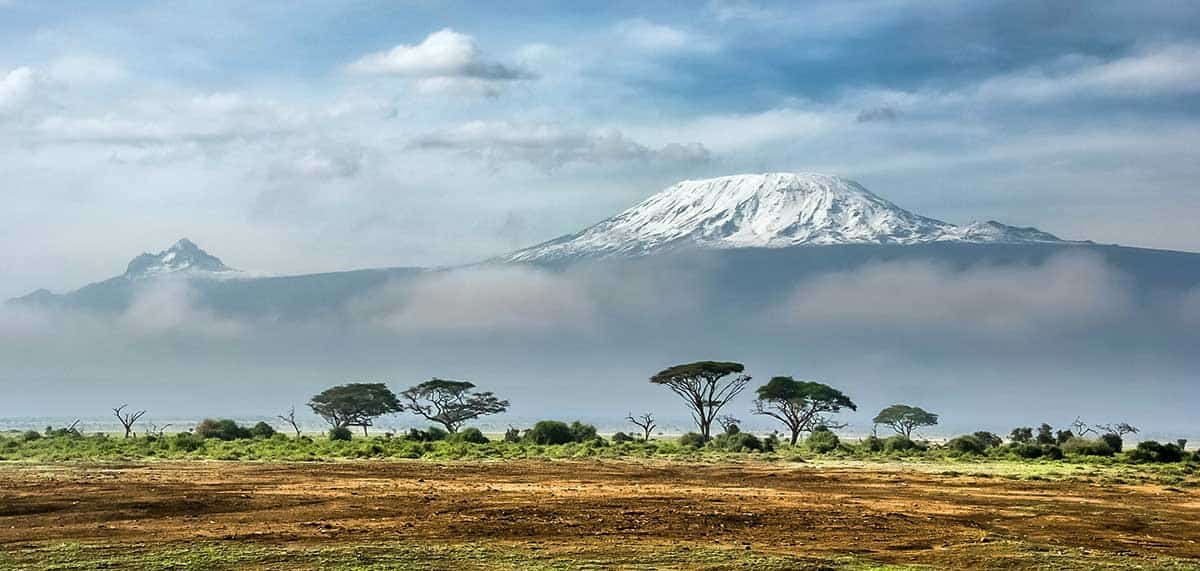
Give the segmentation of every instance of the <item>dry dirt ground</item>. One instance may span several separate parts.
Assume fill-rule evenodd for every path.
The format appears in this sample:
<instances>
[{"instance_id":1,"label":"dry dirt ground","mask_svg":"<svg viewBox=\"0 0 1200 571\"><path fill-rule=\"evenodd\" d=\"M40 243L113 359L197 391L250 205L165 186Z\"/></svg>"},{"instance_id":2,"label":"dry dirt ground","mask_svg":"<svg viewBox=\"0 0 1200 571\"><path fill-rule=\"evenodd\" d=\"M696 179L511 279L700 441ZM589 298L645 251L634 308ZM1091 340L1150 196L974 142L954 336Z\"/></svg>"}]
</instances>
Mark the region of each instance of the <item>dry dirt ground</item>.
<instances>
[{"instance_id":1,"label":"dry dirt ground","mask_svg":"<svg viewBox=\"0 0 1200 571\"><path fill-rule=\"evenodd\" d=\"M527 461L435 463L417 461L266 464L220 462L74 465L0 464L0 568L28 569L153 568L207 569L602 568L871 568L884 564L956 569L997 568L1200 568L1200 494L1197 490L1060 481L1028 481L941 474L897 468L795 464L703 464L612 461ZM207 548L207 559L193 556Z\"/></svg>"}]
</instances>

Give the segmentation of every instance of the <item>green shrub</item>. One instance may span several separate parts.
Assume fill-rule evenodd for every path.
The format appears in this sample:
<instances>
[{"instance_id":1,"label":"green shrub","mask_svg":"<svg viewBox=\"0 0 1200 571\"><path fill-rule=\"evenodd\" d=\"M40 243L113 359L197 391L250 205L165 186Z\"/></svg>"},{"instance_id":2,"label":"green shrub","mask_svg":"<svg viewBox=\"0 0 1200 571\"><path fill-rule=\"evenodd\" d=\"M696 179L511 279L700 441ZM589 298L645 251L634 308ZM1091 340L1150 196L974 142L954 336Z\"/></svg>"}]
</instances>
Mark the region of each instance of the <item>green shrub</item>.
<instances>
[{"instance_id":1,"label":"green shrub","mask_svg":"<svg viewBox=\"0 0 1200 571\"><path fill-rule=\"evenodd\" d=\"M1169 463L1180 462L1183 458L1183 452L1177 444L1172 443L1164 444L1154 441L1143 441L1138 443L1137 447L1133 450L1129 451L1128 456L1129 460L1138 463Z\"/></svg>"},{"instance_id":2,"label":"green shrub","mask_svg":"<svg viewBox=\"0 0 1200 571\"><path fill-rule=\"evenodd\" d=\"M805 446L814 452L823 454L836 450L840 444L840 438L826 427L817 427L809 436L805 441Z\"/></svg>"},{"instance_id":3,"label":"green shrub","mask_svg":"<svg viewBox=\"0 0 1200 571\"><path fill-rule=\"evenodd\" d=\"M1123 448L1123 440L1120 435L1113 433L1107 433L1100 436L1100 439L1106 443L1111 448L1113 452L1121 452Z\"/></svg>"},{"instance_id":4,"label":"green shrub","mask_svg":"<svg viewBox=\"0 0 1200 571\"><path fill-rule=\"evenodd\" d=\"M613 443L618 443L632 442L637 440L635 438L623 432L617 432L612 435L611 439Z\"/></svg>"},{"instance_id":5,"label":"green shrub","mask_svg":"<svg viewBox=\"0 0 1200 571\"><path fill-rule=\"evenodd\" d=\"M1090 439L1075 437L1069 439L1061 445L1063 453L1074 455L1093 456L1111 456L1115 453L1113 449L1105 440L1099 439Z\"/></svg>"},{"instance_id":6,"label":"green shrub","mask_svg":"<svg viewBox=\"0 0 1200 571\"><path fill-rule=\"evenodd\" d=\"M900 435L896 435L883 440L883 450L886 452L904 452L916 450L925 450L924 446L914 441L907 437Z\"/></svg>"},{"instance_id":7,"label":"green shrub","mask_svg":"<svg viewBox=\"0 0 1200 571\"><path fill-rule=\"evenodd\" d=\"M582 423L579 421L573 421L569 428L574 442L583 442L597 438L597 429L592 425Z\"/></svg>"},{"instance_id":8,"label":"green shrub","mask_svg":"<svg viewBox=\"0 0 1200 571\"><path fill-rule=\"evenodd\" d=\"M741 452L762 451L762 443L757 437L749 433L737 431L730 431L713 438L710 444L714 449L732 452Z\"/></svg>"},{"instance_id":9,"label":"green shrub","mask_svg":"<svg viewBox=\"0 0 1200 571\"><path fill-rule=\"evenodd\" d=\"M184 432L177 434L170 439L169 443L169 447L175 450L186 452L192 452L197 450L204 446L204 438L191 433Z\"/></svg>"},{"instance_id":10,"label":"green shrub","mask_svg":"<svg viewBox=\"0 0 1200 571\"><path fill-rule=\"evenodd\" d=\"M211 438L228 441L250 437L250 431L238 425L234 420L228 419L204 419L195 428L194 433L201 438Z\"/></svg>"},{"instance_id":11,"label":"green shrub","mask_svg":"<svg viewBox=\"0 0 1200 571\"><path fill-rule=\"evenodd\" d=\"M682 446L694 448L702 448L706 443L703 436L698 433L690 432L683 435L678 439L678 443Z\"/></svg>"},{"instance_id":12,"label":"green shrub","mask_svg":"<svg viewBox=\"0 0 1200 571\"><path fill-rule=\"evenodd\" d=\"M954 438L947 442L946 447L950 450L958 454L969 455L981 455L986 453L987 445L977 437L973 435L963 435Z\"/></svg>"},{"instance_id":13,"label":"green shrub","mask_svg":"<svg viewBox=\"0 0 1200 571\"><path fill-rule=\"evenodd\" d=\"M873 434L861 440L858 447L862 450L873 453L882 451L884 447L884 441Z\"/></svg>"},{"instance_id":14,"label":"green shrub","mask_svg":"<svg viewBox=\"0 0 1200 571\"><path fill-rule=\"evenodd\" d=\"M1043 454L1043 458L1054 460L1060 460L1064 458L1064 453L1060 446L1056 445L1048 445L1042 447Z\"/></svg>"},{"instance_id":15,"label":"green shrub","mask_svg":"<svg viewBox=\"0 0 1200 571\"><path fill-rule=\"evenodd\" d=\"M1021 458L1028 459L1033 459L1042 457L1044 451L1042 447L1037 445L1025 443L1020 443L1014 442L1010 447L1010 451L1015 455Z\"/></svg>"},{"instance_id":16,"label":"green shrub","mask_svg":"<svg viewBox=\"0 0 1200 571\"><path fill-rule=\"evenodd\" d=\"M510 426L505 432L504 441L508 443L516 443L521 441L522 437L521 432L518 428Z\"/></svg>"},{"instance_id":17,"label":"green shrub","mask_svg":"<svg viewBox=\"0 0 1200 571\"><path fill-rule=\"evenodd\" d=\"M985 449L989 449L998 447L1002 445L1003 441L999 435L986 431L977 431L972 434L972 436L979 440L984 445Z\"/></svg>"},{"instance_id":18,"label":"green shrub","mask_svg":"<svg viewBox=\"0 0 1200 571\"><path fill-rule=\"evenodd\" d=\"M267 439L272 437L276 434L276 430L270 425L265 422L260 421L249 429L250 437Z\"/></svg>"},{"instance_id":19,"label":"green shrub","mask_svg":"<svg viewBox=\"0 0 1200 571\"><path fill-rule=\"evenodd\" d=\"M773 432L765 437L762 442L763 452L773 452L780 446L780 438L777 432Z\"/></svg>"},{"instance_id":20,"label":"green shrub","mask_svg":"<svg viewBox=\"0 0 1200 571\"><path fill-rule=\"evenodd\" d=\"M450 436L449 441L454 442L462 442L476 444L487 444L489 441L478 428L470 427Z\"/></svg>"},{"instance_id":21,"label":"green shrub","mask_svg":"<svg viewBox=\"0 0 1200 571\"><path fill-rule=\"evenodd\" d=\"M531 430L525 435L532 443L543 445L565 444L574 441L575 436L570 427L566 423L559 421L546 420L537 422Z\"/></svg>"},{"instance_id":22,"label":"green shrub","mask_svg":"<svg viewBox=\"0 0 1200 571\"><path fill-rule=\"evenodd\" d=\"M28 442L38 440L42 438L42 434L40 432L33 430L28 430L21 434L20 439L25 442Z\"/></svg>"},{"instance_id":23,"label":"green shrub","mask_svg":"<svg viewBox=\"0 0 1200 571\"><path fill-rule=\"evenodd\" d=\"M433 442L446 440L450 436L448 432L438 427L431 426L424 430L416 429L410 429L406 437L409 440L421 442Z\"/></svg>"},{"instance_id":24,"label":"green shrub","mask_svg":"<svg viewBox=\"0 0 1200 571\"><path fill-rule=\"evenodd\" d=\"M328 432L328 436L331 441L350 441L353 436L351 430L345 427L334 427Z\"/></svg>"}]
</instances>

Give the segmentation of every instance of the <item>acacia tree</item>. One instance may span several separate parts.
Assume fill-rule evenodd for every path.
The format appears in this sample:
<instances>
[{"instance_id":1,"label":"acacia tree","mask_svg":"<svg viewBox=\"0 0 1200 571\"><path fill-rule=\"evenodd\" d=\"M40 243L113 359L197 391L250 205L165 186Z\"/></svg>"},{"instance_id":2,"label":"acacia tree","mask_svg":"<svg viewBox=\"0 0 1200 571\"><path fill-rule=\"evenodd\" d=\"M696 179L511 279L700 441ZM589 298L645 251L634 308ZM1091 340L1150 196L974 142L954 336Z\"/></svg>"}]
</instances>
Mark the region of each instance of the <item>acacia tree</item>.
<instances>
[{"instance_id":1,"label":"acacia tree","mask_svg":"<svg viewBox=\"0 0 1200 571\"><path fill-rule=\"evenodd\" d=\"M636 417L632 413L628 413L626 419L637 426L643 431L643 442L648 442L651 435L656 426L656 421L654 420L652 412L648 412Z\"/></svg>"},{"instance_id":2,"label":"acacia tree","mask_svg":"<svg viewBox=\"0 0 1200 571\"><path fill-rule=\"evenodd\" d=\"M330 388L312 397L308 405L315 413L325 419L335 429L356 426L362 427L365 436L369 426L373 425L373 419L380 416L401 411L401 406L395 394L382 383L350 383Z\"/></svg>"},{"instance_id":3,"label":"acacia tree","mask_svg":"<svg viewBox=\"0 0 1200 571\"><path fill-rule=\"evenodd\" d=\"M123 404L120 406L112 409L113 413L122 425L124 429L124 438L130 438L133 432L133 427L138 420L146 414L147 410L141 410L134 412L125 412L124 409L129 405Z\"/></svg>"},{"instance_id":4,"label":"acacia tree","mask_svg":"<svg viewBox=\"0 0 1200 571\"><path fill-rule=\"evenodd\" d=\"M434 378L403 391L400 395L408 401L402 408L433 422L441 423L449 433L455 433L465 422L484 415L501 413L507 410L510 401L500 399L491 392L472 392L476 385L470 382Z\"/></svg>"},{"instance_id":5,"label":"acacia tree","mask_svg":"<svg viewBox=\"0 0 1200 571\"><path fill-rule=\"evenodd\" d=\"M743 374L744 366L740 363L730 362L701 361L692 363L678 365L661 371L650 378L651 383L667 386L684 400L705 441L709 440L712 423L722 408L744 390L751 377Z\"/></svg>"},{"instance_id":6,"label":"acacia tree","mask_svg":"<svg viewBox=\"0 0 1200 571\"><path fill-rule=\"evenodd\" d=\"M882 424L887 426L897 433L911 439L911 434L917 427L926 426L932 426L938 424L938 415L924 410L918 407L901 404L896 404L885 408L878 413L872 421L876 424Z\"/></svg>"},{"instance_id":7,"label":"acacia tree","mask_svg":"<svg viewBox=\"0 0 1200 571\"><path fill-rule=\"evenodd\" d=\"M811 431L818 426L828 426L829 422L825 415L831 413L836 413L845 408L857 410L856 405L840 391L822 383L807 381L797 381L787 376L775 376L767 383L756 390L758 397L754 404L753 413L772 417L781 421L791 431L790 442L795 447L801 432Z\"/></svg>"}]
</instances>

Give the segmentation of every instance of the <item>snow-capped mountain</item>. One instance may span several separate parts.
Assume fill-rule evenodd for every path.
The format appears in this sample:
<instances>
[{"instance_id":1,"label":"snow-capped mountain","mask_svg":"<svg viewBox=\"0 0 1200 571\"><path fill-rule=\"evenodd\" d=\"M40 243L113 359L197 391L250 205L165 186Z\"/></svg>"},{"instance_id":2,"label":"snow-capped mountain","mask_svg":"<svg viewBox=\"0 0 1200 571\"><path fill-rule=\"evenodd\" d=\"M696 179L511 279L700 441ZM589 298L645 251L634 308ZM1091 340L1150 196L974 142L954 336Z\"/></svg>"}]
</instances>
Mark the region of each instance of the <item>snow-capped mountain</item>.
<instances>
[{"instance_id":1,"label":"snow-capped mountain","mask_svg":"<svg viewBox=\"0 0 1200 571\"><path fill-rule=\"evenodd\" d=\"M121 277L128 280L146 279L173 274L186 274L190 276L227 277L238 271L227 266L218 258L203 250L187 238L182 238L168 249L155 253L144 253L131 260L125 272Z\"/></svg>"},{"instance_id":2,"label":"snow-capped mountain","mask_svg":"<svg viewBox=\"0 0 1200 571\"><path fill-rule=\"evenodd\" d=\"M522 262L619 255L639 255L682 246L723 249L734 248L776 248L794 246L859 244L904 245L944 242L1016 244L1062 242L1059 238L1032 228L1018 228L991 221L960 226L914 214L870 192L856 182L834 176L812 173L770 173L738 175L680 182L617 215L576 234L564 236L505 256L506 261Z\"/></svg>"}]
</instances>

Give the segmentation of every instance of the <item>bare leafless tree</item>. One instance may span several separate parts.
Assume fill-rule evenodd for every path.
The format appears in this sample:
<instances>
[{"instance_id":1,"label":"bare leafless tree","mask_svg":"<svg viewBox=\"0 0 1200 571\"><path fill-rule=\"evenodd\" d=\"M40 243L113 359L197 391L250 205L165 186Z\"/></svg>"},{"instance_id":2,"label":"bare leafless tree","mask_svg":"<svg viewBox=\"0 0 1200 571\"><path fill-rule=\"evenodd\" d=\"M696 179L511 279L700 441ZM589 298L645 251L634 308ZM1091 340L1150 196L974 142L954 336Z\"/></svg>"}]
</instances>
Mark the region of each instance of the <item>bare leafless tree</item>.
<instances>
[{"instance_id":1,"label":"bare leafless tree","mask_svg":"<svg viewBox=\"0 0 1200 571\"><path fill-rule=\"evenodd\" d=\"M152 422L148 423L147 434L155 436L159 438L163 437L167 428L173 425L168 423L160 426Z\"/></svg>"},{"instance_id":2,"label":"bare leafless tree","mask_svg":"<svg viewBox=\"0 0 1200 571\"><path fill-rule=\"evenodd\" d=\"M1096 428L1111 434L1115 434L1122 437L1127 434L1135 434L1139 432L1139 429L1125 422L1119 422L1121 423L1096 425Z\"/></svg>"},{"instance_id":3,"label":"bare leafless tree","mask_svg":"<svg viewBox=\"0 0 1200 571\"><path fill-rule=\"evenodd\" d=\"M1083 422L1080 417L1077 416L1071 424L1072 428L1071 431L1075 436L1084 437L1089 434L1096 433L1096 429Z\"/></svg>"},{"instance_id":4,"label":"bare leafless tree","mask_svg":"<svg viewBox=\"0 0 1200 571\"><path fill-rule=\"evenodd\" d=\"M631 412L627 415L626 419L640 428L643 433L643 441L648 442L653 430L657 427L652 412L646 412L635 418Z\"/></svg>"},{"instance_id":5,"label":"bare leafless tree","mask_svg":"<svg viewBox=\"0 0 1200 571\"><path fill-rule=\"evenodd\" d=\"M133 426L140 418L146 414L147 410L142 410L134 412L123 412L128 405L124 404L116 408L112 409L114 414L118 419L124 428L124 438L130 438L133 433Z\"/></svg>"},{"instance_id":6,"label":"bare leafless tree","mask_svg":"<svg viewBox=\"0 0 1200 571\"><path fill-rule=\"evenodd\" d=\"M722 430L724 432L728 433L732 427L737 427L741 421L741 420L731 415L720 415L716 419Z\"/></svg>"},{"instance_id":7,"label":"bare leafless tree","mask_svg":"<svg viewBox=\"0 0 1200 571\"><path fill-rule=\"evenodd\" d=\"M295 409L293 404L290 408L286 416L284 415L278 415L278 418L282 421L289 424L293 429L298 439L301 435L301 430L295 417Z\"/></svg>"}]
</instances>

